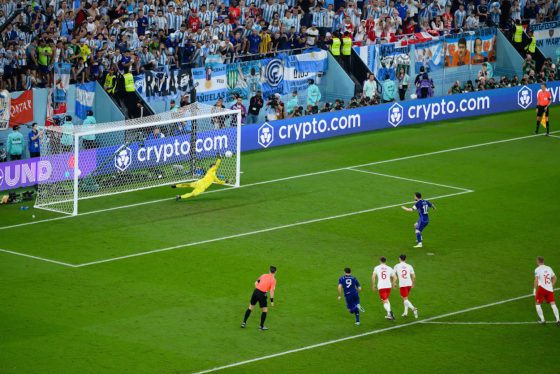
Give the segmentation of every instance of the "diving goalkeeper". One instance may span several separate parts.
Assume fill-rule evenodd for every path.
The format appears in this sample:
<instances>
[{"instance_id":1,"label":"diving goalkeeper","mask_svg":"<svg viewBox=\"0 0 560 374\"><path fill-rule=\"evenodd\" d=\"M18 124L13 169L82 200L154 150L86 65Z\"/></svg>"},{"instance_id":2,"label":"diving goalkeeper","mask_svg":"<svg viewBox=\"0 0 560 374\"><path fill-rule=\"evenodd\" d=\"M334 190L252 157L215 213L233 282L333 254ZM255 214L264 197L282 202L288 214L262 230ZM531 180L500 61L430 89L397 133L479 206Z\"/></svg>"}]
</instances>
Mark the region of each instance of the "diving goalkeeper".
<instances>
[{"instance_id":1,"label":"diving goalkeeper","mask_svg":"<svg viewBox=\"0 0 560 374\"><path fill-rule=\"evenodd\" d=\"M221 163L221 158L218 158L215 163L211 165L210 169L207 171L203 178L195 182L189 183L183 183L170 186L173 188L191 188L194 190L192 192L182 195L177 195L176 200L186 199L191 197L195 197L199 195L212 185L213 183L217 183L222 185L226 182L221 180L217 177L216 173Z\"/></svg>"}]
</instances>

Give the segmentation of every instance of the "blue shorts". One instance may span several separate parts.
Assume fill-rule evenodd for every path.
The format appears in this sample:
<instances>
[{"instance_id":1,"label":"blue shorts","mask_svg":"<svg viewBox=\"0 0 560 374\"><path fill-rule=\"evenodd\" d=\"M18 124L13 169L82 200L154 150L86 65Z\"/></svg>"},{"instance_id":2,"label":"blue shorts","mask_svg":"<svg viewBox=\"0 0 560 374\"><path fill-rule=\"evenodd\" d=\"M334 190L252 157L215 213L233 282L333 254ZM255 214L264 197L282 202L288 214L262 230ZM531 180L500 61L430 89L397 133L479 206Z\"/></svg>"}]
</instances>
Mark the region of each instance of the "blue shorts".
<instances>
[{"instance_id":1,"label":"blue shorts","mask_svg":"<svg viewBox=\"0 0 560 374\"><path fill-rule=\"evenodd\" d=\"M346 303L347 309L350 311L354 309L360 302L359 296L358 293L353 293L349 294L346 294L344 295Z\"/></svg>"},{"instance_id":2,"label":"blue shorts","mask_svg":"<svg viewBox=\"0 0 560 374\"><path fill-rule=\"evenodd\" d=\"M416 224L416 227L418 231L422 232L425 227L429 224L429 221L426 221L418 220Z\"/></svg>"}]
</instances>

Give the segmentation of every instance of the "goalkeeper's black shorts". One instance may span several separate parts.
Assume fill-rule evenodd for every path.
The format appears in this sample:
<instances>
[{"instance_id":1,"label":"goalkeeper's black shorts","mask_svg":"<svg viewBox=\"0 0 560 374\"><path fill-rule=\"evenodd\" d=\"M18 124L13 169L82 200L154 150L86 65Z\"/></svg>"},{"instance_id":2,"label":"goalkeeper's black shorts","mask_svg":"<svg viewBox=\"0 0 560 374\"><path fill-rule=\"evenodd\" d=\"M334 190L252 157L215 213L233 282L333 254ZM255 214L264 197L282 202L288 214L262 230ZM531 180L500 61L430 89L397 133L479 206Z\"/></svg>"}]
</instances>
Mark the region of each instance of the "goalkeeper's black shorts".
<instances>
[{"instance_id":1,"label":"goalkeeper's black shorts","mask_svg":"<svg viewBox=\"0 0 560 374\"><path fill-rule=\"evenodd\" d=\"M267 294L264 292L257 289L255 289L252 295L250 302L250 304L254 306L258 301L260 308L268 307L267 306Z\"/></svg>"}]
</instances>

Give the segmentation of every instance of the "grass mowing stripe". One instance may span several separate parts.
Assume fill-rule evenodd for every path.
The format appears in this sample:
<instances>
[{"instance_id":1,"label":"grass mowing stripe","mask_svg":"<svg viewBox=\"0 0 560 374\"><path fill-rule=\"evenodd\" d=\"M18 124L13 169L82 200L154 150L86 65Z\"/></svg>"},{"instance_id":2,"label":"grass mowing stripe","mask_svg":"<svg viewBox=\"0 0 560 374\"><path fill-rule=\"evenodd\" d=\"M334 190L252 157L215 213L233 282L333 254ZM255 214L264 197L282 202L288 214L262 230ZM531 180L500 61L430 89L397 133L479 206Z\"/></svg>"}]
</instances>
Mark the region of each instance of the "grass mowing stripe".
<instances>
[{"instance_id":1,"label":"grass mowing stripe","mask_svg":"<svg viewBox=\"0 0 560 374\"><path fill-rule=\"evenodd\" d=\"M252 363L278 357L309 350L346 341L368 336L415 325L428 323L428 322L447 317L487 308L515 301L534 296L530 294L482 305L444 314L404 324L376 330L332 340L303 347L260 357L209 369L197 372L194 374L203 374L241 366Z\"/></svg>"},{"instance_id":2,"label":"grass mowing stripe","mask_svg":"<svg viewBox=\"0 0 560 374\"><path fill-rule=\"evenodd\" d=\"M288 228L300 226L320 222L348 217L372 212L387 209L393 208L408 204L412 204L412 201L368 209L331 216L319 218L278 226L237 234L211 239L168 247L111 258L74 265L76 267L83 267L135 257L189 247L221 241L270 232ZM461 191L459 192L427 198L428 200L433 200L456 196L473 192L471 191Z\"/></svg>"},{"instance_id":3,"label":"grass mowing stripe","mask_svg":"<svg viewBox=\"0 0 560 374\"><path fill-rule=\"evenodd\" d=\"M284 181L292 179L300 178L328 173L349 169L375 165L411 159L421 157L462 150L521 140L532 138L540 136L544 136L544 134L535 134L531 135L488 142L431 152L391 159L378 161L357 165L297 175L243 185L237 188L243 188ZM80 216L95 214L116 210L157 203L174 199L174 198L169 198L147 201L126 205L80 213ZM48 222L65 219L74 217L69 215L65 216L52 218L7 226L0 226L0 230L2 230ZM206 194L227 191L232 189L221 189L212 191L205 192ZM551 132L551 134L560 132L560 130ZM559 136L549 135L555 137Z\"/></svg>"}]
</instances>

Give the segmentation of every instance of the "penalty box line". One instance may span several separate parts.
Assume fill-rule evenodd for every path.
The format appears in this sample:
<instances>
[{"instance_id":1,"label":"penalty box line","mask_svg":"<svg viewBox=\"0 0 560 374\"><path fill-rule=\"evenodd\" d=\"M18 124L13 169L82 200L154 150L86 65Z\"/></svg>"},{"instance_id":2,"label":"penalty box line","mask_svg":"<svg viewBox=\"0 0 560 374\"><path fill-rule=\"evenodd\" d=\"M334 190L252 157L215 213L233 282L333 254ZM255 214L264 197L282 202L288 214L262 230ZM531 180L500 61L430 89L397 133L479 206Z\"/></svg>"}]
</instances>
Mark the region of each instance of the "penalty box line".
<instances>
[{"instance_id":1,"label":"penalty box line","mask_svg":"<svg viewBox=\"0 0 560 374\"><path fill-rule=\"evenodd\" d=\"M431 152L423 153L407 156L391 159L376 161L368 163L332 169L309 173L290 176L276 179L268 180L242 185L235 189L257 186L261 185L317 175L335 172L343 170L394 162L435 155L451 152L475 148L521 140L542 136L546 136L543 134L533 134L533 135L511 138L476 144L452 148ZM135 207L174 200L174 197L147 201L126 205L80 213L77 217ZM73 216L67 215L63 216L6 226L0 226L0 230L4 230L8 229L48 222L74 218ZM221 189L206 192L206 194L228 191L232 189ZM551 134L560 132L560 130L551 132Z\"/></svg>"},{"instance_id":2,"label":"penalty box line","mask_svg":"<svg viewBox=\"0 0 560 374\"><path fill-rule=\"evenodd\" d=\"M151 254L189 247L221 241L260 234L319 222L343 218L396 207L407 204L411 204L412 202L401 203L340 214L277 226L271 227L264 229L258 230L195 242L187 243L169 247L156 249L132 254L78 264L71 264L46 258L9 250L0 249L0 252L4 252L64 266L77 268L126 259ZM385 174L349 168L344 168L336 171L347 171L360 172L395 179L418 183L422 183L442 187L459 190L459 192L431 197L428 199L433 200L456 196L468 193L475 192L472 190L424 181Z\"/></svg>"},{"instance_id":3,"label":"penalty box line","mask_svg":"<svg viewBox=\"0 0 560 374\"><path fill-rule=\"evenodd\" d=\"M217 242L232 239L239 238L286 229L320 222L344 218L387 209L394 208L413 203L411 200L406 202L368 209L319 218L277 226L267 228L248 232L230 235L222 237L204 240L196 242L187 243L169 247L135 253L127 255L84 263L74 265L75 268L83 267L110 262L157 253L163 252L205 244ZM469 190L442 195L427 198L430 200L434 200L462 195L473 192Z\"/></svg>"},{"instance_id":4,"label":"penalty box line","mask_svg":"<svg viewBox=\"0 0 560 374\"><path fill-rule=\"evenodd\" d=\"M448 317L466 313L474 311L504 304L534 296L530 294L477 306L453 312L447 313L408 323L370 331L363 333L323 342L277 353L238 362L209 369L197 372L194 374L204 374L241 366L278 357L285 356L290 354L297 353L322 347L360 338L385 332L404 328L416 325L428 324L433 321Z\"/></svg>"}]
</instances>

